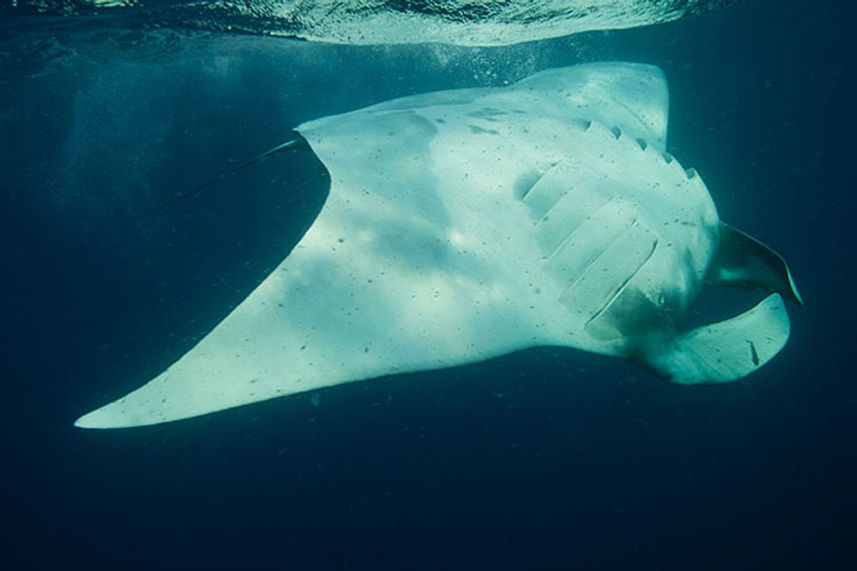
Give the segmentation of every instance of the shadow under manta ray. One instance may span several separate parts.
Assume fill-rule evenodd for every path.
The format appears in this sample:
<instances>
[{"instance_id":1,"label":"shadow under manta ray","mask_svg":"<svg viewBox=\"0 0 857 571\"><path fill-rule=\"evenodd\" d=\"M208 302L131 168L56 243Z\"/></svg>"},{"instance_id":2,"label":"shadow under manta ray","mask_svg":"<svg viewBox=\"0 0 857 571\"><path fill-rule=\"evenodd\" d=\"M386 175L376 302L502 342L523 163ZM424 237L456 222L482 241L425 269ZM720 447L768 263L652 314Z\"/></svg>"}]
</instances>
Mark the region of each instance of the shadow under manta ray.
<instances>
[{"instance_id":1,"label":"shadow under manta ray","mask_svg":"<svg viewBox=\"0 0 857 571\"><path fill-rule=\"evenodd\" d=\"M728 382L751 373L771 359L786 344L790 326L782 297L801 302L785 262L766 246L722 222L700 177L666 153L668 91L662 72L653 66L623 63L598 63L540 72L510 86L437 92L402 98L341 115L312 120L296 129L330 172L332 189L314 224L280 265L233 311L190 351L143 387L78 419L76 426L91 428L133 427L182 419L280 396L385 375L459 365L538 345L564 346L627 358L674 382L685 384ZM682 327L689 306L705 283L750 286L770 293L757 306L731 319L687 331Z\"/></svg>"}]
</instances>

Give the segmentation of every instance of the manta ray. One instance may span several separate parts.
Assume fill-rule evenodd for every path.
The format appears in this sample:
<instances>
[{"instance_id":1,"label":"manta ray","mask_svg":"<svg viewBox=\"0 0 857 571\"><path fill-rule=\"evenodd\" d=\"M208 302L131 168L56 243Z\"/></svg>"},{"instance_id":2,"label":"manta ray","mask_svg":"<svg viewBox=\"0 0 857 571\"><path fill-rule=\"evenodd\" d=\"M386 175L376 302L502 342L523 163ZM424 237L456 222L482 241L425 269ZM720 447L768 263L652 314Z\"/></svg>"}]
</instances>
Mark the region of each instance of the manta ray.
<instances>
[{"instance_id":1,"label":"manta ray","mask_svg":"<svg viewBox=\"0 0 857 571\"><path fill-rule=\"evenodd\" d=\"M758 370L784 346L791 330L783 299L802 303L785 260L760 242L721 221L700 175L667 153L668 91L663 72L654 66L628 63L596 63L542 71L506 87L439 91L392 100L344 114L319 118L296 127L299 141L323 163L330 175L330 192L318 216L294 248L265 280L189 352L141 388L76 420L84 428L134 427L184 419L272 398L382 376L462 365L536 346L561 346L625 358L672 382L684 385L729 382ZM754 308L722 322L686 329L687 310L704 286L747 286L765 293Z\"/></svg>"}]
</instances>

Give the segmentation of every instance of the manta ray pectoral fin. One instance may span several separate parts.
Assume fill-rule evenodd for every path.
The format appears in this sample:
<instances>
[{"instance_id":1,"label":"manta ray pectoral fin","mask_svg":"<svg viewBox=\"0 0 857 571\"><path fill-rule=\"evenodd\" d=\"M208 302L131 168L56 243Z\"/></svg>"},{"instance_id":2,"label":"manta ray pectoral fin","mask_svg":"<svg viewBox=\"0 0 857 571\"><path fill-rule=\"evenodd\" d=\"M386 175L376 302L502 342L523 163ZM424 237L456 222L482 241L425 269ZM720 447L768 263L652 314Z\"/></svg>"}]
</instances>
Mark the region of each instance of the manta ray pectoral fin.
<instances>
[{"instance_id":1,"label":"manta ray pectoral fin","mask_svg":"<svg viewBox=\"0 0 857 571\"><path fill-rule=\"evenodd\" d=\"M797 289L787 264L781 256L760 241L727 224L720 222L720 239L717 253L710 265L705 279L708 284L744 287L779 293L784 297L802 305L803 301Z\"/></svg>"},{"instance_id":2,"label":"manta ray pectoral fin","mask_svg":"<svg viewBox=\"0 0 857 571\"><path fill-rule=\"evenodd\" d=\"M655 356L647 356L648 364L663 376L676 383L687 384L719 383L736 380L753 372L765 364L780 351L788 339L790 331L790 324L782 297L776 293L770 295L753 308L731 319L689 330L678 336L669 348Z\"/></svg>"}]
</instances>

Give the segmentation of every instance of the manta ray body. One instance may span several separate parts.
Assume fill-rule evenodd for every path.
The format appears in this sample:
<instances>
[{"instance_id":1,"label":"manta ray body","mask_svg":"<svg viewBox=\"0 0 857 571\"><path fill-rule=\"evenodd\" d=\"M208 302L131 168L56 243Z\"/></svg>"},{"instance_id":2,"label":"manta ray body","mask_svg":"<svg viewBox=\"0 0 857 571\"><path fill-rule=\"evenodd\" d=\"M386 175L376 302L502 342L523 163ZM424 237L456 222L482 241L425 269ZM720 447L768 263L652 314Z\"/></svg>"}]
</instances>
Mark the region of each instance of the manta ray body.
<instances>
[{"instance_id":1,"label":"manta ray body","mask_svg":"<svg viewBox=\"0 0 857 571\"><path fill-rule=\"evenodd\" d=\"M310 121L295 129L330 172L330 193L318 217L288 256L247 298L190 351L143 387L78 419L77 426L92 428L132 427L182 419L289 394L392 374L454 366L536 346L565 346L629 359L678 384L715 383L739 379L764 365L784 346L790 331L783 298L801 301L784 260L764 245L721 221L701 177L666 153L668 93L663 73L654 66L624 63L600 63L542 71L510 86L435 92L393 100L345 114ZM688 330L683 326L690 305L705 284L751 286L768 294L755 307L729 320Z\"/></svg>"}]
</instances>

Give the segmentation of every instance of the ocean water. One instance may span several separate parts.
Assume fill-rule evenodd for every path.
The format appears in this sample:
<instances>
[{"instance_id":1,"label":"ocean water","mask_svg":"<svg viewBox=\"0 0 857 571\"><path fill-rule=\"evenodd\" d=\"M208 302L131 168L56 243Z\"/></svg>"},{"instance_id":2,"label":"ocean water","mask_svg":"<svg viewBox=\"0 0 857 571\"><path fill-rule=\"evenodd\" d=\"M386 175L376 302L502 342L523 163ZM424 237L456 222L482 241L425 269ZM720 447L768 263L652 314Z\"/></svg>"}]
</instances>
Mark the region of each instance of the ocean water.
<instances>
[{"instance_id":1,"label":"ocean water","mask_svg":"<svg viewBox=\"0 0 857 571\"><path fill-rule=\"evenodd\" d=\"M749 0L674 22L620 31L600 31L506 47L474 48L434 45L342 46L195 28L19 12L6 6L0 11L0 211L3 307L0 496L5 525L0 540L2 569L783 569L852 568L857 500L857 396L852 378L855 311L854 288L853 76L848 47L854 9L842 2ZM71 425L78 416L137 387L184 353L234 306L282 259L316 215L328 190L316 164L288 154L275 156L211 186L197 198L170 204L169 198L286 139L299 122L404 95L457 87L503 85L542 69L601 59L653 63L664 69L672 90L668 150L702 174L724 220L766 241L788 260L806 304L790 308L793 336L781 354L756 374L728 386L684 388L670 385L623 361L566 349L531 350L470 366L346 385L174 423L134 430L84 431Z\"/></svg>"}]
</instances>

